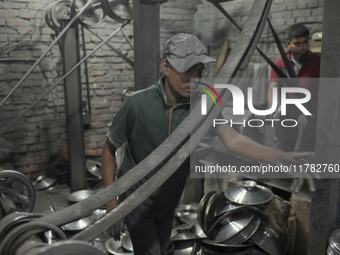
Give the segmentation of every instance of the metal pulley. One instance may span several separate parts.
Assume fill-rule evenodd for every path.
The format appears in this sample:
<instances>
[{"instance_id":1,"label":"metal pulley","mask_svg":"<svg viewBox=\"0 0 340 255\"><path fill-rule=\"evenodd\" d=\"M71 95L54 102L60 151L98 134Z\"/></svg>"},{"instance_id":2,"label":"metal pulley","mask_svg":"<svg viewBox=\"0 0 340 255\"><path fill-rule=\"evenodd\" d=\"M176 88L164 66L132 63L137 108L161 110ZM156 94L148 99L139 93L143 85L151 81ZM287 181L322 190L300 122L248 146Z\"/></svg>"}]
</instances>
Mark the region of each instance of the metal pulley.
<instances>
[{"instance_id":1,"label":"metal pulley","mask_svg":"<svg viewBox=\"0 0 340 255\"><path fill-rule=\"evenodd\" d=\"M105 13L100 2L100 0L72 0L71 7L71 17L75 16L88 2L89 1L91 1L91 4L84 10L80 16L79 15L78 21L84 25L90 27L100 24L103 20L105 16Z\"/></svg>"},{"instance_id":2,"label":"metal pulley","mask_svg":"<svg viewBox=\"0 0 340 255\"><path fill-rule=\"evenodd\" d=\"M124 22L128 20L132 19L132 2L128 0L100 0L101 3L104 11L109 17L119 22Z\"/></svg>"},{"instance_id":3,"label":"metal pulley","mask_svg":"<svg viewBox=\"0 0 340 255\"><path fill-rule=\"evenodd\" d=\"M36 221L32 221L19 225L14 228L1 240L0 245L0 253L3 255L12 255L17 254L18 247L25 246L27 240L30 244L30 246L25 248L25 253L21 254L28 254L29 247L42 247L45 243L44 240L40 239L38 234L43 234L49 231L54 232L56 236L62 240L66 240L67 238L65 233L58 227L53 224L44 222ZM35 241L30 242L31 238ZM34 254L42 254L40 253L31 253ZM64 252L59 254L65 254Z\"/></svg>"},{"instance_id":4,"label":"metal pulley","mask_svg":"<svg viewBox=\"0 0 340 255\"><path fill-rule=\"evenodd\" d=\"M62 29L61 25L60 20L66 17L70 17L70 10L71 2L68 0L60 0L54 2L50 5L49 6L45 12L45 20L48 26L52 29L56 31L60 31Z\"/></svg>"},{"instance_id":5,"label":"metal pulley","mask_svg":"<svg viewBox=\"0 0 340 255\"><path fill-rule=\"evenodd\" d=\"M10 231L20 225L31 221L42 216L41 214L22 212L14 212L4 217L0 222L0 243Z\"/></svg>"},{"instance_id":6,"label":"metal pulley","mask_svg":"<svg viewBox=\"0 0 340 255\"><path fill-rule=\"evenodd\" d=\"M35 204L36 198L36 192L34 187L30 180L23 174L13 170L4 170L0 172L0 196L2 200L1 207L5 206L7 208L2 208L2 212L10 209L6 206L13 207L15 204L16 211L29 212L33 210ZM10 208L11 212L13 210Z\"/></svg>"}]
</instances>

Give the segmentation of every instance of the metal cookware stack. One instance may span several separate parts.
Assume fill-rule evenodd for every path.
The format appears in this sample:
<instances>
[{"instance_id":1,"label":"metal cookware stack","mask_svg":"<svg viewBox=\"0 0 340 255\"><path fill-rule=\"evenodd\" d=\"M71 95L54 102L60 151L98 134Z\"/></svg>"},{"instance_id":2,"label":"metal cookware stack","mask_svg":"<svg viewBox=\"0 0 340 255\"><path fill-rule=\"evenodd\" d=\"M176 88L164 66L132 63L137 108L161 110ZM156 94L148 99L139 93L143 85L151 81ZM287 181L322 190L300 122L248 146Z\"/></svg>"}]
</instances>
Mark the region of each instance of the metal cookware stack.
<instances>
[{"instance_id":1,"label":"metal cookware stack","mask_svg":"<svg viewBox=\"0 0 340 255\"><path fill-rule=\"evenodd\" d=\"M202 246L201 254L212 255L216 255L223 254L234 255L259 254L284 255L284 250L274 230L269 227L269 221L267 215L260 209L256 206L270 202L273 198L273 193L268 188L259 185L253 181L249 180L243 182L242 185L231 188L224 192L211 192L206 194L200 201L198 211L198 223L208 238L201 240Z\"/></svg>"},{"instance_id":2,"label":"metal cookware stack","mask_svg":"<svg viewBox=\"0 0 340 255\"><path fill-rule=\"evenodd\" d=\"M330 239L329 240L329 244L327 250L327 255L340 255L340 229L336 229L331 235Z\"/></svg>"}]
</instances>

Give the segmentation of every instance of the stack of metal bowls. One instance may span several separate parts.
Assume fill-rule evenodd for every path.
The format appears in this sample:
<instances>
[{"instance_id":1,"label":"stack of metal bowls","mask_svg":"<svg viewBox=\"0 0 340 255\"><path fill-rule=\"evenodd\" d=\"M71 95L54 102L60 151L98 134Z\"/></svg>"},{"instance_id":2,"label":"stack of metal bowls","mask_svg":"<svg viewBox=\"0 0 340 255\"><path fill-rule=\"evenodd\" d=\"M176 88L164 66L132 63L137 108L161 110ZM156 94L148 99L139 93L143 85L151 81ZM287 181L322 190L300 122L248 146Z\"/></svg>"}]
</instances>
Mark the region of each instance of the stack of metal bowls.
<instances>
[{"instance_id":1,"label":"stack of metal bowls","mask_svg":"<svg viewBox=\"0 0 340 255\"><path fill-rule=\"evenodd\" d=\"M329 244L327 250L327 255L340 255L340 229L336 229L338 230L333 231L329 240Z\"/></svg>"},{"instance_id":2,"label":"stack of metal bowls","mask_svg":"<svg viewBox=\"0 0 340 255\"><path fill-rule=\"evenodd\" d=\"M198 203L192 203L190 204L183 204L178 206L175 211L175 218L177 222L176 226L172 229L170 244L166 253L170 255L196 255L200 248L201 247L200 242L201 239L206 237L203 231L197 221Z\"/></svg>"},{"instance_id":3,"label":"stack of metal bowls","mask_svg":"<svg viewBox=\"0 0 340 255\"><path fill-rule=\"evenodd\" d=\"M208 239L202 240L202 253L207 255L214 254L227 254L231 255L235 254L252 254L254 249L273 255L280 255L285 253L278 239L278 235L268 226L269 222L267 215L260 209L256 206L270 202L273 198L273 194L268 188L258 185L253 181L244 181L242 185L231 188L224 192L212 192L208 193L201 199L198 210L198 222Z\"/></svg>"}]
</instances>

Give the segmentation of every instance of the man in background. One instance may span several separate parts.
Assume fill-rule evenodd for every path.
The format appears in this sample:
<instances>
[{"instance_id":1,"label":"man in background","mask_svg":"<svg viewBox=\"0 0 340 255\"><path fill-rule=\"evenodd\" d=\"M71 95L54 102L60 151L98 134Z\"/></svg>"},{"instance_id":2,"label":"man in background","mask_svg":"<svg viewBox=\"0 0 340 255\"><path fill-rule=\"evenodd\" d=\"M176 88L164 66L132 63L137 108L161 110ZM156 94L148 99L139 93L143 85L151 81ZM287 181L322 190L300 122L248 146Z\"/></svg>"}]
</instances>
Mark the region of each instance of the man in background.
<instances>
[{"instance_id":1,"label":"man in background","mask_svg":"<svg viewBox=\"0 0 340 255\"><path fill-rule=\"evenodd\" d=\"M307 108L312 114L314 118L307 120L308 132L309 139L307 138L304 140L311 140L313 135L315 127L315 115L317 111L318 91L318 80L313 78L319 78L320 74L320 56L311 52L309 49L309 29L304 25L300 23L291 26L288 30L288 50L286 55L293 70L298 80L299 85L304 88L309 90L311 94L311 98L310 102L307 106ZM278 124L276 127L276 134L279 140L279 147L286 151L290 151L296 149L295 147L299 130L298 127L294 128L284 128ZM268 93L268 108L272 105L273 88L279 88L283 85L279 79L279 75L272 69L271 69ZM295 108L289 107L287 109L287 114L286 118L291 118L296 120L300 117L301 112ZM278 67L281 70L289 77L283 59L281 58L274 62ZM305 149L314 149L314 143L301 148Z\"/></svg>"}]
</instances>

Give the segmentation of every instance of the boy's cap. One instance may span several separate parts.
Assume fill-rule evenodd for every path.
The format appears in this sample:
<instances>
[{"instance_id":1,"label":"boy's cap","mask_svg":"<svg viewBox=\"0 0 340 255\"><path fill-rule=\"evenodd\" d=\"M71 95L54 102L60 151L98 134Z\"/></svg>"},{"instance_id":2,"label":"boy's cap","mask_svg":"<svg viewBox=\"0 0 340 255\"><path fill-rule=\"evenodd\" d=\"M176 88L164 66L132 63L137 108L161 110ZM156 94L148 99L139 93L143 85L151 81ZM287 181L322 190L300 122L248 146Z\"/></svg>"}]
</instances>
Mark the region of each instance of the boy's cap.
<instances>
[{"instance_id":1,"label":"boy's cap","mask_svg":"<svg viewBox=\"0 0 340 255\"><path fill-rule=\"evenodd\" d=\"M212 62L217 60L207 56L207 50L204 44L195 36L185 33L181 33L175 35L166 42L165 47L163 53L163 58L167 59L170 63L178 72L183 73L185 72L194 65L200 63L204 63L204 64Z\"/></svg>"}]
</instances>

